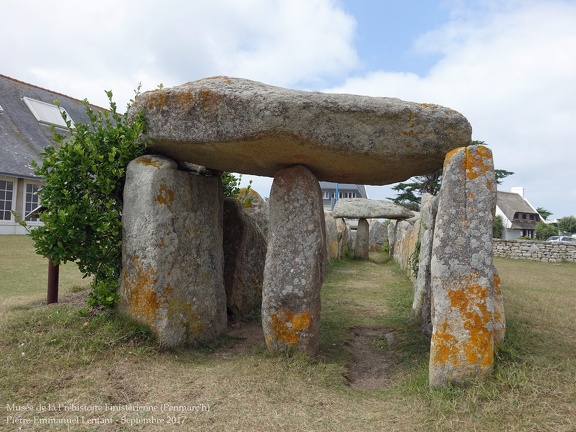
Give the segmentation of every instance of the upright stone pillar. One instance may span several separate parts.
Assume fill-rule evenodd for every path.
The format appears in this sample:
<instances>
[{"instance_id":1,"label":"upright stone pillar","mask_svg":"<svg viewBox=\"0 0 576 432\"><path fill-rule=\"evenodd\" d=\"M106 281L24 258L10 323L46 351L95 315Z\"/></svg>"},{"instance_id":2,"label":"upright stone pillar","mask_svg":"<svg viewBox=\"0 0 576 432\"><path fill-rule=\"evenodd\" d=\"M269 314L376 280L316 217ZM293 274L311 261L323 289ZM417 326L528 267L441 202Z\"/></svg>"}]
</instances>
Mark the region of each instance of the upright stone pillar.
<instances>
[{"instance_id":1,"label":"upright stone pillar","mask_svg":"<svg viewBox=\"0 0 576 432\"><path fill-rule=\"evenodd\" d=\"M506 328L506 322L504 305L503 296L500 277L498 272L496 268L494 267L494 319L493 318L494 345L497 346L504 341Z\"/></svg>"},{"instance_id":2,"label":"upright stone pillar","mask_svg":"<svg viewBox=\"0 0 576 432\"><path fill-rule=\"evenodd\" d=\"M214 339L225 330L227 324L226 301L223 278L222 193L220 177L208 177L177 170L176 162L161 156L141 156L128 165L124 195L123 222L123 265L118 310L151 327L162 345L172 347Z\"/></svg>"},{"instance_id":3,"label":"upright stone pillar","mask_svg":"<svg viewBox=\"0 0 576 432\"><path fill-rule=\"evenodd\" d=\"M263 301L262 306L262 323L268 349L272 353L295 349L313 356L317 354L319 345L320 291L324 279L326 267L326 241L324 215L320 186L316 178L307 168L298 165L281 170L275 175L271 191L269 205L270 218L269 225L269 240L264 273Z\"/></svg>"},{"instance_id":4,"label":"upright stone pillar","mask_svg":"<svg viewBox=\"0 0 576 432\"><path fill-rule=\"evenodd\" d=\"M492 216L496 198L496 185L491 151L483 146L472 146L451 151L446 157L435 227L431 265L432 311L433 330L431 344L429 372L429 382L431 386L443 385L449 382L465 382L490 371L494 362L493 317L493 288L494 278L492 258Z\"/></svg>"},{"instance_id":5,"label":"upright stone pillar","mask_svg":"<svg viewBox=\"0 0 576 432\"><path fill-rule=\"evenodd\" d=\"M329 260L334 260L339 259L339 250L338 233L337 224L335 218L329 213L325 213L325 227L327 246L327 252Z\"/></svg>"},{"instance_id":6,"label":"upright stone pillar","mask_svg":"<svg viewBox=\"0 0 576 432\"><path fill-rule=\"evenodd\" d=\"M431 314L431 298L430 294L431 290L430 284L431 274L430 268L433 242L434 227L437 210L438 199L434 196L426 193L422 197L421 203L420 236L420 246L418 267L418 271L416 281L416 288L412 308L412 313L414 317L421 317L422 321L422 327L423 333L430 338L432 333Z\"/></svg>"},{"instance_id":7,"label":"upright stone pillar","mask_svg":"<svg viewBox=\"0 0 576 432\"><path fill-rule=\"evenodd\" d=\"M364 218L360 218L358 224L356 235L355 252L355 258L360 259L369 259L369 225L368 221Z\"/></svg>"},{"instance_id":8,"label":"upright stone pillar","mask_svg":"<svg viewBox=\"0 0 576 432\"><path fill-rule=\"evenodd\" d=\"M236 318L244 318L256 309L261 308L263 275L266 252L266 238L251 215L244 210L240 201L235 198L224 198L224 232L224 279L228 312Z\"/></svg>"}]
</instances>

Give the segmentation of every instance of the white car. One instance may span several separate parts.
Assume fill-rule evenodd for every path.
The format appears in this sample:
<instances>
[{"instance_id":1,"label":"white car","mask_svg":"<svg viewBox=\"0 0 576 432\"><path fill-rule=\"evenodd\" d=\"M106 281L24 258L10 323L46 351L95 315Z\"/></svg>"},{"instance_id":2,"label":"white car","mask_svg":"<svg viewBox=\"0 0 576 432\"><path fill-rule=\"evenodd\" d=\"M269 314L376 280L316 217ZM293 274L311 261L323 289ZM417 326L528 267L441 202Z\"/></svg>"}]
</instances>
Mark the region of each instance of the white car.
<instances>
[{"instance_id":1,"label":"white car","mask_svg":"<svg viewBox=\"0 0 576 432\"><path fill-rule=\"evenodd\" d=\"M576 246L576 238L568 236L551 236L545 241L550 242L558 242L562 243L575 244Z\"/></svg>"}]
</instances>

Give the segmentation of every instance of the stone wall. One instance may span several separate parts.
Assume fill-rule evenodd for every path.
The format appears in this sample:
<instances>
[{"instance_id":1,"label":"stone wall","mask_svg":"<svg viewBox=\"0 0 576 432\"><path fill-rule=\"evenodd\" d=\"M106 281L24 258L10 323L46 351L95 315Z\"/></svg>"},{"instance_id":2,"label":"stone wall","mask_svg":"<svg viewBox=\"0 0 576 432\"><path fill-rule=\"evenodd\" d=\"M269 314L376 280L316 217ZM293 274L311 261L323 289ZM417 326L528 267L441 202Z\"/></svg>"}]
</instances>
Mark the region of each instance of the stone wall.
<instances>
[{"instance_id":1,"label":"stone wall","mask_svg":"<svg viewBox=\"0 0 576 432\"><path fill-rule=\"evenodd\" d=\"M495 257L503 257L515 259L524 259L547 262L560 262L565 261L572 262L576 262L576 245L563 244L529 240L507 240L493 239L493 253Z\"/></svg>"}]
</instances>

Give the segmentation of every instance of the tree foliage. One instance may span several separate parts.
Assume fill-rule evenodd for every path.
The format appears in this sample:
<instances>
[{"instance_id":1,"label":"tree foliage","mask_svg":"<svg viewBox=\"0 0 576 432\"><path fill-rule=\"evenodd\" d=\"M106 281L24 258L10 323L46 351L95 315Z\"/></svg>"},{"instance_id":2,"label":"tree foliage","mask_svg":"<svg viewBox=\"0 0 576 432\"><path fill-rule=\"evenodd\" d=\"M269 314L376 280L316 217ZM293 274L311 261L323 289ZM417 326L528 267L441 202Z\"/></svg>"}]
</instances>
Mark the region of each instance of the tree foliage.
<instances>
[{"instance_id":1,"label":"tree foliage","mask_svg":"<svg viewBox=\"0 0 576 432\"><path fill-rule=\"evenodd\" d=\"M560 231L566 235L569 235L576 234L576 217L572 216L568 216L562 218L558 220L558 227L559 231Z\"/></svg>"},{"instance_id":2,"label":"tree foliage","mask_svg":"<svg viewBox=\"0 0 576 432\"><path fill-rule=\"evenodd\" d=\"M536 210L545 222L548 218L548 217L552 215L553 213L541 207L538 207Z\"/></svg>"},{"instance_id":3,"label":"tree foliage","mask_svg":"<svg viewBox=\"0 0 576 432\"><path fill-rule=\"evenodd\" d=\"M493 233L492 234L493 238L497 238L498 239L502 238L502 237L504 230L503 218L499 215L498 215L493 218L492 229Z\"/></svg>"},{"instance_id":4,"label":"tree foliage","mask_svg":"<svg viewBox=\"0 0 576 432\"><path fill-rule=\"evenodd\" d=\"M539 222L536 227L535 232L536 238L539 240L545 240L549 237L551 236L558 235L558 228L556 225L552 224L548 224L544 222Z\"/></svg>"},{"instance_id":5,"label":"tree foliage","mask_svg":"<svg viewBox=\"0 0 576 432\"><path fill-rule=\"evenodd\" d=\"M389 198L395 203L415 211L419 211L420 207L421 197L425 192L436 196L440 190L443 170L439 168L436 172L425 175L412 177L409 181L396 184L391 188L399 194L394 198ZM501 184L504 178L514 174L513 172L501 169L494 169L496 184ZM488 145L483 141L473 140L471 145Z\"/></svg>"},{"instance_id":6,"label":"tree foliage","mask_svg":"<svg viewBox=\"0 0 576 432\"><path fill-rule=\"evenodd\" d=\"M69 136L54 132L55 146L47 146L43 152L41 165L35 165L35 174L43 178L46 184L38 191L40 202L44 209L39 218L45 224L31 231L37 253L49 258L56 264L72 261L76 263L84 276L92 276L92 291L89 297L89 305L113 305L117 299L116 289L121 267L121 241L122 233L121 222L123 189L127 164L133 159L143 154L146 146L142 139L145 124L143 118L138 116L131 121L117 112L116 104L112 100L112 91L107 91L111 111L94 111L84 99L85 110L89 120L88 124L77 123L71 128L71 122L67 120Z\"/></svg>"}]
</instances>

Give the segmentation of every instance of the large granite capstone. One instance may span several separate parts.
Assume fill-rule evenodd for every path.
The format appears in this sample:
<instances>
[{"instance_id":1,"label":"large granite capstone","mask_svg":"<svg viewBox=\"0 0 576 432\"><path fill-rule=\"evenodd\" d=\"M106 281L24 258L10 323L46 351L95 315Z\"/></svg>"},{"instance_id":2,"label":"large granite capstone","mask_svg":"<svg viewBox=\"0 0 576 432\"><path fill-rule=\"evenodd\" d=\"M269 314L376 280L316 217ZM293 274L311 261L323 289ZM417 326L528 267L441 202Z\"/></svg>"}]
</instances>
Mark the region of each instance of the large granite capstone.
<instances>
[{"instance_id":1,"label":"large granite capstone","mask_svg":"<svg viewBox=\"0 0 576 432\"><path fill-rule=\"evenodd\" d=\"M433 104L407 102L393 98L309 92L280 88L240 78L214 77L199 80L175 87L150 91L138 96L130 111L130 116L141 112L146 122L146 136L152 140L152 151L175 159L201 165L211 169L273 177L279 170L295 165L305 165L319 180L347 183L381 185L404 180L412 176L430 173L442 167L445 155L453 149L469 145L471 141L471 126L464 116L454 110Z\"/></svg>"},{"instance_id":2,"label":"large granite capstone","mask_svg":"<svg viewBox=\"0 0 576 432\"><path fill-rule=\"evenodd\" d=\"M414 212L411 211L390 201L382 200L373 200L361 198L341 198L335 205L332 214L335 218L348 218L355 219L368 218L403 219L407 219L414 216Z\"/></svg>"}]
</instances>

